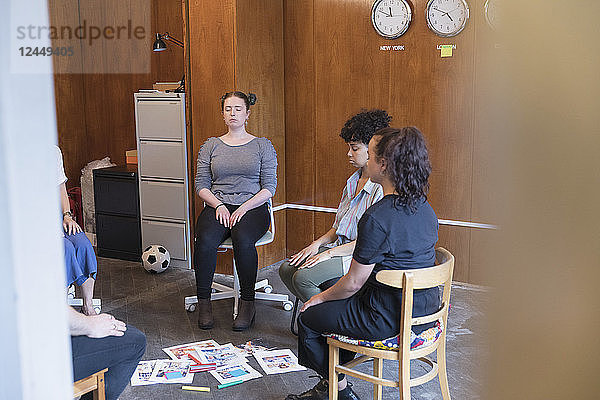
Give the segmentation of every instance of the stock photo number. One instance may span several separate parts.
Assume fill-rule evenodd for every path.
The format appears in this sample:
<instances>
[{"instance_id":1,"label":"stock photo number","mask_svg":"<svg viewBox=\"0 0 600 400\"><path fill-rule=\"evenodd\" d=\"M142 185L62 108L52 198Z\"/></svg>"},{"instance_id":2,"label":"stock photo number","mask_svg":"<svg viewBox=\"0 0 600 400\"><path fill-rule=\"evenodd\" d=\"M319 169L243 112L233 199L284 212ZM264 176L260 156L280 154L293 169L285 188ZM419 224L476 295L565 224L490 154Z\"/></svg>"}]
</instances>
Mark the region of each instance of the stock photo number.
<instances>
[{"instance_id":1,"label":"stock photo number","mask_svg":"<svg viewBox=\"0 0 600 400\"><path fill-rule=\"evenodd\" d=\"M18 49L21 56L72 56L74 53L72 47L57 47L53 48L49 46L47 47L21 47Z\"/></svg>"}]
</instances>

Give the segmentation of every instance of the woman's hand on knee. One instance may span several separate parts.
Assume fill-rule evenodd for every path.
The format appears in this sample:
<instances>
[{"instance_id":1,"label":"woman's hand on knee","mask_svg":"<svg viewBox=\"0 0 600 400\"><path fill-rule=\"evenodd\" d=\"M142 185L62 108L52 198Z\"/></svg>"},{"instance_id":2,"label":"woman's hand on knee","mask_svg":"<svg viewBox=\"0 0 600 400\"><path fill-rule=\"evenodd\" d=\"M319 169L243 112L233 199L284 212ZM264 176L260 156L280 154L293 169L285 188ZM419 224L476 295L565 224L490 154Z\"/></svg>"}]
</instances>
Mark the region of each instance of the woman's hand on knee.
<instances>
[{"instance_id":1,"label":"woman's hand on knee","mask_svg":"<svg viewBox=\"0 0 600 400\"><path fill-rule=\"evenodd\" d=\"M305 311L309 308L316 305L323 303L325 300L323 299L322 292L313 296L306 302L305 302L300 310L300 312L304 312Z\"/></svg>"},{"instance_id":2,"label":"woman's hand on knee","mask_svg":"<svg viewBox=\"0 0 600 400\"><path fill-rule=\"evenodd\" d=\"M230 227L230 218L231 216L227 207L223 205L224 206L218 206L215 211L215 217L218 221L218 222L226 227Z\"/></svg>"},{"instance_id":3,"label":"woman's hand on knee","mask_svg":"<svg viewBox=\"0 0 600 400\"><path fill-rule=\"evenodd\" d=\"M304 260L318 253L319 245L313 241L311 244L303 249L299 252L291 256L289 262L290 265L297 266L301 264Z\"/></svg>"},{"instance_id":4,"label":"woman's hand on knee","mask_svg":"<svg viewBox=\"0 0 600 400\"><path fill-rule=\"evenodd\" d=\"M236 223L240 221L247 211L246 205L242 204L231 214L229 223L232 228Z\"/></svg>"},{"instance_id":5,"label":"woman's hand on knee","mask_svg":"<svg viewBox=\"0 0 600 400\"><path fill-rule=\"evenodd\" d=\"M298 267L298 269L309 268L310 268L321 262L325 261L332 258L328 251L324 251L324 252L319 253L312 256L307 259L302 265Z\"/></svg>"},{"instance_id":6,"label":"woman's hand on knee","mask_svg":"<svg viewBox=\"0 0 600 400\"><path fill-rule=\"evenodd\" d=\"M71 235L77 233L82 232L82 229L72 217L68 215L63 216L63 228L65 232L67 235Z\"/></svg>"},{"instance_id":7,"label":"woman's hand on knee","mask_svg":"<svg viewBox=\"0 0 600 400\"><path fill-rule=\"evenodd\" d=\"M87 317L87 336L91 338L101 338L109 336L123 336L127 328L125 323L116 319L111 314L101 314Z\"/></svg>"}]
</instances>

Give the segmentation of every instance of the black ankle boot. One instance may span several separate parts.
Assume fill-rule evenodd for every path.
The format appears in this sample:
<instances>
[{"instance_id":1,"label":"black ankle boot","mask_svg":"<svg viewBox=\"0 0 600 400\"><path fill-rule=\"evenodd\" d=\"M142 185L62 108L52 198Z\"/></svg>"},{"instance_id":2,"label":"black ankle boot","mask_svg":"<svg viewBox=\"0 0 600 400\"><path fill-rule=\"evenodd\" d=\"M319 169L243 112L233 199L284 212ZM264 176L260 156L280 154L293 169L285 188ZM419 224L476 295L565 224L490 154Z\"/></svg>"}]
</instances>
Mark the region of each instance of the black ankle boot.
<instances>
[{"instance_id":1,"label":"black ankle boot","mask_svg":"<svg viewBox=\"0 0 600 400\"><path fill-rule=\"evenodd\" d=\"M246 301L240 298L239 310L238 314L233 323L232 329L235 331L242 331L246 330L250 328L254 322L255 318L255 306L254 301Z\"/></svg>"},{"instance_id":2,"label":"black ankle boot","mask_svg":"<svg viewBox=\"0 0 600 400\"><path fill-rule=\"evenodd\" d=\"M212 305L210 299L198 299L198 305L197 305L199 313L198 322L198 327L201 329L213 329L214 323L212 312Z\"/></svg>"}]
</instances>

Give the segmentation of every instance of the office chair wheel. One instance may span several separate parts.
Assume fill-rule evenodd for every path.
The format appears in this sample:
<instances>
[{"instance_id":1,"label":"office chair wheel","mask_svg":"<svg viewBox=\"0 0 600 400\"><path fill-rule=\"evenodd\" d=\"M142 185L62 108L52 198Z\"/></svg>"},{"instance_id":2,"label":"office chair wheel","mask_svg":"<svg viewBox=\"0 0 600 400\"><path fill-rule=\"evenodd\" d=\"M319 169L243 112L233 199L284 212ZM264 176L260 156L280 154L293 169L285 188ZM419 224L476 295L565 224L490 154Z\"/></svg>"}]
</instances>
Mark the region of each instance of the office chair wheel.
<instances>
[{"instance_id":1,"label":"office chair wheel","mask_svg":"<svg viewBox=\"0 0 600 400\"><path fill-rule=\"evenodd\" d=\"M186 305L185 307L186 311L190 312L194 312L196 308L196 305L194 304L189 304L191 305Z\"/></svg>"},{"instance_id":2,"label":"office chair wheel","mask_svg":"<svg viewBox=\"0 0 600 400\"><path fill-rule=\"evenodd\" d=\"M283 309L286 311L291 311L293 308L293 303L290 301L287 301L283 302Z\"/></svg>"},{"instance_id":3,"label":"office chair wheel","mask_svg":"<svg viewBox=\"0 0 600 400\"><path fill-rule=\"evenodd\" d=\"M274 288L270 285L266 285L263 290L266 294L272 293L273 289Z\"/></svg>"},{"instance_id":4,"label":"office chair wheel","mask_svg":"<svg viewBox=\"0 0 600 400\"><path fill-rule=\"evenodd\" d=\"M101 312L101 308L100 306L96 306L95 305L94 310L96 313L96 314L100 314Z\"/></svg>"}]
</instances>

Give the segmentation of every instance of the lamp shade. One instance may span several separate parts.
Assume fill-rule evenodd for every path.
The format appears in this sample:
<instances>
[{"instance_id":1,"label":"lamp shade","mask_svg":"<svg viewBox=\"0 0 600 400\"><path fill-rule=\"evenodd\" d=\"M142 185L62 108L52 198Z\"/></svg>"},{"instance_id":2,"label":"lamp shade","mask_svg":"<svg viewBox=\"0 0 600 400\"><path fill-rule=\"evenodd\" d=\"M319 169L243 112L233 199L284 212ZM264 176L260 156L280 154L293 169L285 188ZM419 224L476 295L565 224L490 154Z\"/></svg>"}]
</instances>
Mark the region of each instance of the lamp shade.
<instances>
[{"instance_id":1,"label":"lamp shade","mask_svg":"<svg viewBox=\"0 0 600 400\"><path fill-rule=\"evenodd\" d=\"M157 52L166 50L167 46L165 42L162 40L161 35L157 33L156 36L156 38L153 45L153 51Z\"/></svg>"}]
</instances>

